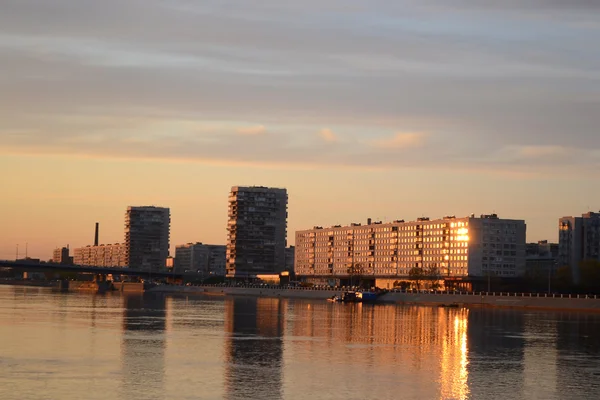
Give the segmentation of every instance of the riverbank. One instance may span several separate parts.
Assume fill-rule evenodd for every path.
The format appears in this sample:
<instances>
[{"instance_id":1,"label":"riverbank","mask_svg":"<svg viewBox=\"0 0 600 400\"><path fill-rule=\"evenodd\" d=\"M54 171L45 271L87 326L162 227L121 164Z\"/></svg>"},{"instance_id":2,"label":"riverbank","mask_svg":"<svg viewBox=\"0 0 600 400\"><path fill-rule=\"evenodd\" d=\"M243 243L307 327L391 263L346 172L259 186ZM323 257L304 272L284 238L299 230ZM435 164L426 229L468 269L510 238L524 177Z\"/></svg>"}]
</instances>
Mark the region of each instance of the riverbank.
<instances>
[{"instance_id":1,"label":"riverbank","mask_svg":"<svg viewBox=\"0 0 600 400\"><path fill-rule=\"evenodd\" d=\"M379 297L376 303L389 304L444 306L453 305L464 307L514 308L523 309L600 312L600 298L582 296L549 296L542 294L534 294L462 293L413 293L389 292ZM155 293L194 295L241 296L270 297L324 300L335 295L342 295L342 290L321 290L299 289L268 288L226 287L202 286L181 286L161 285L148 290L148 292Z\"/></svg>"},{"instance_id":2,"label":"riverbank","mask_svg":"<svg viewBox=\"0 0 600 400\"><path fill-rule=\"evenodd\" d=\"M35 287L58 287L59 282L55 281L45 281L25 280L0 280L0 285L20 286Z\"/></svg>"}]
</instances>

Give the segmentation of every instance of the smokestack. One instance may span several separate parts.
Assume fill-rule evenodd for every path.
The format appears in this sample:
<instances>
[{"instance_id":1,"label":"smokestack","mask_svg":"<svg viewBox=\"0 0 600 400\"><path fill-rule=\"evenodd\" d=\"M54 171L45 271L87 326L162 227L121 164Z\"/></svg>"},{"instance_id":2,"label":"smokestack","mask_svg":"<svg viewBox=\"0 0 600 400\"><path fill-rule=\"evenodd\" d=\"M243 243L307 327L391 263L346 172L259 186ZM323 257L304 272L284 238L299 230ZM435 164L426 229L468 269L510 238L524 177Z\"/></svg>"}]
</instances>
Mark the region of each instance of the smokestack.
<instances>
[{"instance_id":1,"label":"smokestack","mask_svg":"<svg viewBox=\"0 0 600 400\"><path fill-rule=\"evenodd\" d=\"M96 222L95 227L95 233L94 246L98 246L99 242L99 224L100 223Z\"/></svg>"}]
</instances>

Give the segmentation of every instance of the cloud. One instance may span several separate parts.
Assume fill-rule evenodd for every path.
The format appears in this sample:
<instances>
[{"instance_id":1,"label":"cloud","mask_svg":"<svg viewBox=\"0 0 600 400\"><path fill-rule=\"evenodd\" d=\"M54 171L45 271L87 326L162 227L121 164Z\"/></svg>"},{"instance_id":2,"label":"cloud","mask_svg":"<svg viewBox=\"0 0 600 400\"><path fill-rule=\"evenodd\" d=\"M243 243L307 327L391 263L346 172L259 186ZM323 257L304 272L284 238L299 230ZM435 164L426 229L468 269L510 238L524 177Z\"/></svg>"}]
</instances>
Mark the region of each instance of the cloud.
<instances>
[{"instance_id":1,"label":"cloud","mask_svg":"<svg viewBox=\"0 0 600 400\"><path fill-rule=\"evenodd\" d=\"M332 130L328 128L324 128L319 132L320 136L324 141L332 143L332 142L336 142L338 140L337 136Z\"/></svg>"},{"instance_id":2,"label":"cloud","mask_svg":"<svg viewBox=\"0 0 600 400\"><path fill-rule=\"evenodd\" d=\"M517 154L524 157L531 158L547 157L558 156L562 156L568 154L569 150L568 148L561 146L544 145L542 146L522 146L517 149Z\"/></svg>"},{"instance_id":3,"label":"cloud","mask_svg":"<svg viewBox=\"0 0 600 400\"><path fill-rule=\"evenodd\" d=\"M237 131L238 134L243 135L252 136L265 134L266 130L265 126L261 125L256 125L258 126L253 126L238 128Z\"/></svg>"},{"instance_id":4,"label":"cloud","mask_svg":"<svg viewBox=\"0 0 600 400\"><path fill-rule=\"evenodd\" d=\"M45 0L3 0L0 16L0 95L0 151L63 154L87 154L99 157L144 157L219 162L269 163L288 166L323 164L344 167L402 168L408 166L461 169L568 168L587 170L597 165L597 157L562 156L559 149L600 150L600 78L600 60L593 51L600 26L598 2L545 0L506 1L424 0L420 2L377 0L369 7L355 0L308 0L300 4L270 0L251 5L238 1L225 9L218 0L196 2L182 1L54 0L51 5ZM336 140L335 153L316 142L316 131L322 141L332 141L340 130L348 140ZM426 147L418 156L405 152L400 160L391 149L410 149ZM217 128L200 131L182 120ZM399 126L406 132L384 137ZM417 132L435 132L435 140ZM335 127L325 134L324 126ZM554 166L546 163L554 156Z\"/></svg>"},{"instance_id":5,"label":"cloud","mask_svg":"<svg viewBox=\"0 0 600 400\"><path fill-rule=\"evenodd\" d=\"M407 133L397 132L393 137L375 140L371 143L376 147L384 149L405 149L409 148L420 147L424 145L425 141L426 135L422 133Z\"/></svg>"}]
</instances>

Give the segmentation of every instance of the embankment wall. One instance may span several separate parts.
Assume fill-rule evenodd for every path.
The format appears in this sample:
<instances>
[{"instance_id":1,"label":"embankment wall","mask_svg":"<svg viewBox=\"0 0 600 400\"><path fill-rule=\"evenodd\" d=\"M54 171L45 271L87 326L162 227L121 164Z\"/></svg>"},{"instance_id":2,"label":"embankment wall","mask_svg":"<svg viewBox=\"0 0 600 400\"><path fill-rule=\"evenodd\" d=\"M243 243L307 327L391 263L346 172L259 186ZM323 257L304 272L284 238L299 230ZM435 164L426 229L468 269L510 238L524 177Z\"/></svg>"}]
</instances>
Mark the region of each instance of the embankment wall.
<instances>
[{"instance_id":1,"label":"embankment wall","mask_svg":"<svg viewBox=\"0 0 600 400\"><path fill-rule=\"evenodd\" d=\"M453 305L477 307L518 308L564 310L574 310L600 312L600 299L582 295L578 296L549 297L543 294L483 294L415 293L400 293L392 292L381 295L376 302L390 304L431 305L437 306L442 305ZM224 287L180 286L161 285L150 289L149 292L195 295L234 295L324 300L336 294L341 295L343 291L335 290L279 289Z\"/></svg>"}]
</instances>

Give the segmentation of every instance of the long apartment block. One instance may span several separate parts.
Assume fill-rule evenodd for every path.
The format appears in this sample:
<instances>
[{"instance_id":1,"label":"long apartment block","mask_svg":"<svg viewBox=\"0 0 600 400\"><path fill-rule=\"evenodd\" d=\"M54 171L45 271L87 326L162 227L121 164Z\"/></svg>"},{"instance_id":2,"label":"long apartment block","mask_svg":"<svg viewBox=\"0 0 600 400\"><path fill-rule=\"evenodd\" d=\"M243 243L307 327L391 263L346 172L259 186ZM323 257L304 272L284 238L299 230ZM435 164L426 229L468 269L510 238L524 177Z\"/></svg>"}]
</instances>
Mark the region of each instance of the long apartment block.
<instances>
[{"instance_id":1,"label":"long apartment block","mask_svg":"<svg viewBox=\"0 0 600 400\"><path fill-rule=\"evenodd\" d=\"M352 274L379 279L407 278L411 269L415 267L422 268L426 271L436 269L441 278L459 278L493 276L514 277L524 275L526 255L526 225L523 220L501 219L495 214L458 218L450 216L435 220L424 218L408 222L402 220L386 223L369 221L364 225L354 223L348 226L318 227L296 232L295 274L303 278L346 278Z\"/></svg>"},{"instance_id":2,"label":"long apartment block","mask_svg":"<svg viewBox=\"0 0 600 400\"><path fill-rule=\"evenodd\" d=\"M114 267L123 267L127 265L126 260L126 248L124 244L105 244L107 245L89 246L74 249L73 264L81 266Z\"/></svg>"}]
</instances>

